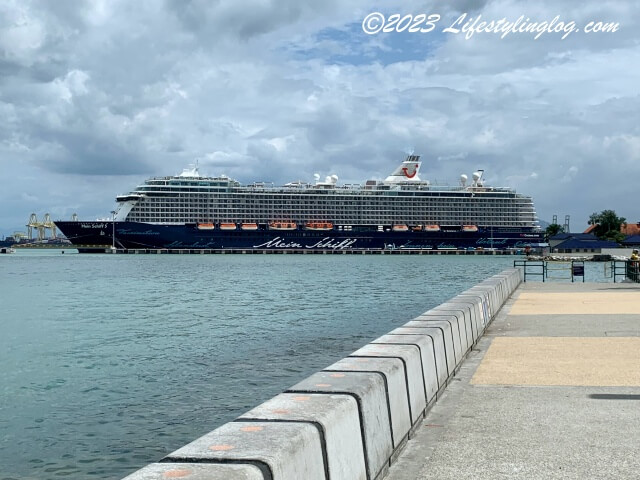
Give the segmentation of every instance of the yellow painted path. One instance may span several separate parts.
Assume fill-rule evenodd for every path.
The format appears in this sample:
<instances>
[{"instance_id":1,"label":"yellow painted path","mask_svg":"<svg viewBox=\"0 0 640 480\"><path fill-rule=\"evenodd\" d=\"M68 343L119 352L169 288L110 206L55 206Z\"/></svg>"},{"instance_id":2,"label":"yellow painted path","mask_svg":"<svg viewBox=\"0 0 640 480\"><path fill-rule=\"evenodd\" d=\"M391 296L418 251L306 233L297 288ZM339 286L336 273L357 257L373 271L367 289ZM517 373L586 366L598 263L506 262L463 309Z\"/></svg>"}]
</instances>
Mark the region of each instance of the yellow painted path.
<instances>
[{"instance_id":1,"label":"yellow painted path","mask_svg":"<svg viewBox=\"0 0 640 480\"><path fill-rule=\"evenodd\" d=\"M472 379L471 384L520 385L609 386L640 386L640 337L626 338L611 337L599 338L571 337L500 337L494 339L483 360Z\"/></svg>"},{"instance_id":2,"label":"yellow painted path","mask_svg":"<svg viewBox=\"0 0 640 480\"><path fill-rule=\"evenodd\" d=\"M495 337L471 381L472 384L483 385L596 386L640 387L640 337L562 337L541 335L533 337ZM558 324L562 322L571 322L572 318L563 315L626 315L640 314L640 289L614 292L606 291L574 292L522 291L509 312L508 316L529 315L556 315Z\"/></svg>"},{"instance_id":3,"label":"yellow painted path","mask_svg":"<svg viewBox=\"0 0 640 480\"><path fill-rule=\"evenodd\" d=\"M548 292L522 292L510 311L508 315L538 315L561 314L640 314L640 291L608 292L580 292L570 293L564 292L560 293Z\"/></svg>"}]
</instances>

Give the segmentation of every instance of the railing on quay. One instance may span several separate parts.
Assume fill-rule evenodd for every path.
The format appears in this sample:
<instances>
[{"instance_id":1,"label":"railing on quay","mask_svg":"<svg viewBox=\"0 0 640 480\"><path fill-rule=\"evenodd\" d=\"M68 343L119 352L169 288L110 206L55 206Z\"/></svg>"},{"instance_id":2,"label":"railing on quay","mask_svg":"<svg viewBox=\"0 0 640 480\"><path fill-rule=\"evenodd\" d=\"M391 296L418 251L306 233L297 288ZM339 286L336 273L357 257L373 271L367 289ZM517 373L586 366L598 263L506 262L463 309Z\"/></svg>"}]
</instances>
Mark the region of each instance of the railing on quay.
<instances>
[{"instance_id":1,"label":"railing on quay","mask_svg":"<svg viewBox=\"0 0 640 480\"><path fill-rule=\"evenodd\" d=\"M527 280L527 276L541 276L543 283L547 276L547 268L546 261L540 260L514 260L513 264L514 268L522 268L523 274L523 281L526 282Z\"/></svg>"},{"instance_id":2,"label":"railing on quay","mask_svg":"<svg viewBox=\"0 0 640 480\"><path fill-rule=\"evenodd\" d=\"M514 260L514 268L522 268L523 274L523 281L527 282L527 276L541 276L544 283L547 279L556 280L571 280L572 283L575 282L577 277L582 277L583 284L585 280L585 263L581 260L573 260L562 262L555 261L551 262L544 260Z\"/></svg>"},{"instance_id":3,"label":"railing on quay","mask_svg":"<svg viewBox=\"0 0 640 480\"><path fill-rule=\"evenodd\" d=\"M617 260L611 262L611 268L614 284L620 277L622 281L627 280L632 281L630 282L640 283L640 261L634 261L630 260L622 261Z\"/></svg>"}]
</instances>

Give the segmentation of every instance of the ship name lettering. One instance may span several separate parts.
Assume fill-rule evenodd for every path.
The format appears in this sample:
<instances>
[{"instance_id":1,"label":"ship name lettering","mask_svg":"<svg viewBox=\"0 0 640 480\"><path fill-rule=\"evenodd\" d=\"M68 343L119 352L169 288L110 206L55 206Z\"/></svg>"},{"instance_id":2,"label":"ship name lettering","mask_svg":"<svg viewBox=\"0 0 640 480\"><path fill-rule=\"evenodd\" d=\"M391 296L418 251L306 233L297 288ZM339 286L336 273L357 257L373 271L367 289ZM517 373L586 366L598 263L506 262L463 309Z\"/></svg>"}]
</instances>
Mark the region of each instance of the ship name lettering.
<instances>
[{"instance_id":1,"label":"ship name lettering","mask_svg":"<svg viewBox=\"0 0 640 480\"><path fill-rule=\"evenodd\" d=\"M520 248L530 246L532 245L528 242L524 242L518 241L519 242L515 242L514 247L516 248Z\"/></svg>"},{"instance_id":2,"label":"ship name lettering","mask_svg":"<svg viewBox=\"0 0 640 480\"><path fill-rule=\"evenodd\" d=\"M341 250L346 248L350 248L358 240L349 238L342 240L344 241L339 242L333 238L329 237L324 238L315 244L311 245L307 245L306 248L326 248L337 249Z\"/></svg>"},{"instance_id":3,"label":"ship name lettering","mask_svg":"<svg viewBox=\"0 0 640 480\"><path fill-rule=\"evenodd\" d=\"M254 248L262 248L260 247L269 248L302 248L301 244L295 242L291 242L287 243L280 237L276 237L269 241L259 245L254 245L253 249Z\"/></svg>"},{"instance_id":4,"label":"ship name lettering","mask_svg":"<svg viewBox=\"0 0 640 480\"><path fill-rule=\"evenodd\" d=\"M493 239L481 238L476 241L477 246L478 245L502 245L506 244L507 240L508 239Z\"/></svg>"},{"instance_id":5,"label":"ship name lettering","mask_svg":"<svg viewBox=\"0 0 640 480\"><path fill-rule=\"evenodd\" d=\"M410 242L409 242L399 247L402 249L433 249L433 245L427 244L414 244Z\"/></svg>"},{"instance_id":6,"label":"ship name lettering","mask_svg":"<svg viewBox=\"0 0 640 480\"><path fill-rule=\"evenodd\" d=\"M133 235L156 236L160 234L160 232L151 230L141 231L137 231L129 229L123 229L125 228L121 229L117 230L118 235L122 236L125 235Z\"/></svg>"}]
</instances>

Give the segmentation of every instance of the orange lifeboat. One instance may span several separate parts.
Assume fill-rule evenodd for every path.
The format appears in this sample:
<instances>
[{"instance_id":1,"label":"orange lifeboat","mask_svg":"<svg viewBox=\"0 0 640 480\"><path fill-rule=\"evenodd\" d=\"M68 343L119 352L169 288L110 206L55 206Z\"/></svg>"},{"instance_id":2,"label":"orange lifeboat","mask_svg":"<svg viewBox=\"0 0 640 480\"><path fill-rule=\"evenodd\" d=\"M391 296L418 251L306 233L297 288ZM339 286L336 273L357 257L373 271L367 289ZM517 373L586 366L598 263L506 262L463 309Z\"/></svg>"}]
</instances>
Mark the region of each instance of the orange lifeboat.
<instances>
[{"instance_id":1,"label":"orange lifeboat","mask_svg":"<svg viewBox=\"0 0 640 480\"><path fill-rule=\"evenodd\" d=\"M215 227L213 223L198 223L197 227L199 231L200 230L214 230Z\"/></svg>"},{"instance_id":2,"label":"orange lifeboat","mask_svg":"<svg viewBox=\"0 0 640 480\"><path fill-rule=\"evenodd\" d=\"M332 230L334 225L330 222L307 222L305 225L305 229L310 230L322 231L323 230Z\"/></svg>"},{"instance_id":3,"label":"orange lifeboat","mask_svg":"<svg viewBox=\"0 0 640 480\"><path fill-rule=\"evenodd\" d=\"M404 232L409 230L408 226L405 224L396 224L398 225L393 225L392 230L396 232Z\"/></svg>"},{"instance_id":4,"label":"orange lifeboat","mask_svg":"<svg viewBox=\"0 0 640 480\"><path fill-rule=\"evenodd\" d=\"M297 226L295 222L291 221L273 221L269 223L269 229L272 230L296 230Z\"/></svg>"},{"instance_id":5,"label":"orange lifeboat","mask_svg":"<svg viewBox=\"0 0 640 480\"><path fill-rule=\"evenodd\" d=\"M253 231L254 230L258 230L258 227L257 223L242 223L241 225L241 229L244 230L249 230Z\"/></svg>"},{"instance_id":6,"label":"orange lifeboat","mask_svg":"<svg viewBox=\"0 0 640 480\"><path fill-rule=\"evenodd\" d=\"M219 230L224 230L228 231L231 230L235 230L237 229L237 225L234 223L220 223L219 227L221 229Z\"/></svg>"},{"instance_id":7,"label":"orange lifeboat","mask_svg":"<svg viewBox=\"0 0 640 480\"><path fill-rule=\"evenodd\" d=\"M467 232L476 232L478 231L478 227L475 225L463 225L462 227L462 231Z\"/></svg>"},{"instance_id":8,"label":"orange lifeboat","mask_svg":"<svg viewBox=\"0 0 640 480\"><path fill-rule=\"evenodd\" d=\"M432 232L436 232L440 231L440 226L438 225L428 225L425 227L425 231Z\"/></svg>"},{"instance_id":9,"label":"orange lifeboat","mask_svg":"<svg viewBox=\"0 0 640 480\"><path fill-rule=\"evenodd\" d=\"M422 231L423 229L423 225L416 225L411 228L414 231Z\"/></svg>"}]
</instances>

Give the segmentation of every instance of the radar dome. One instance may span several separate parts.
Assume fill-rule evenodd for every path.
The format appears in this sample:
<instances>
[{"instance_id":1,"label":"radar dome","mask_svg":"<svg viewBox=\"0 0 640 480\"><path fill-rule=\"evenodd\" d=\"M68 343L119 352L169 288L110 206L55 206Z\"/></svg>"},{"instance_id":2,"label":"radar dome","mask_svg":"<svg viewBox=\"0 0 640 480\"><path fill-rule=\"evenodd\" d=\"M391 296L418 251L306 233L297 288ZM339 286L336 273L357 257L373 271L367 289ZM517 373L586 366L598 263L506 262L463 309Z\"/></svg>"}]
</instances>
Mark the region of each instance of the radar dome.
<instances>
[{"instance_id":1,"label":"radar dome","mask_svg":"<svg viewBox=\"0 0 640 480\"><path fill-rule=\"evenodd\" d=\"M330 177L333 183L337 183L338 179L338 176L334 174L332 175L330 176L332 177Z\"/></svg>"},{"instance_id":2,"label":"radar dome","mask_svg":"<svg viewBox=\"0 0 640 480\"><path fill-rule=\"evenodd\" d=\"M476 171L476 172L473 173L473 177L474 181L476 181L480 179L481 175L481 173Z\"/></svg>"},{"instance_id":3,"label":"radar dome","mask_svg":"<svg viewBox=\"0 0 640 480\"><path fill-rule=\"evenodd\" d=\"M460 181L463 186L466 185L467 179L468 181L468 176L466 174L462 174L460 177Z\"/></svg>"}]
</instances>

